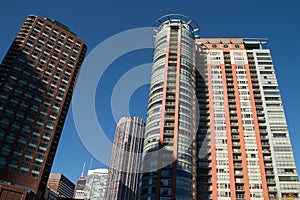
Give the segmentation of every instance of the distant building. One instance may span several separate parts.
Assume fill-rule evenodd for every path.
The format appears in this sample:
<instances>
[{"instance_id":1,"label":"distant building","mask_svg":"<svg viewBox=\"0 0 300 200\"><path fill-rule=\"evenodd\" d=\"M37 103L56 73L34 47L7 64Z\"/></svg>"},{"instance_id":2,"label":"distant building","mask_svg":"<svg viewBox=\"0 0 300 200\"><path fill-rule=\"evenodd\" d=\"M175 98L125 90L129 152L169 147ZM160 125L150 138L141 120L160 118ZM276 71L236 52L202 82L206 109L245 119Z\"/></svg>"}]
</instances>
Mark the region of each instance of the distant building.
<instances>
[{"instance_id":1,"label":"distant building","mask_svg":"<svg viewBox=\"0 0 300 200\"><path fill-rule=\"evenodd\" d=\"M141 118L133 117L124 117L119 120L117 125L114 139L114 143L111 156L109 172L107 186L105 194L105 199L108 200L133 200L137 199L139 176L141 161L141 156L143 147L144 133L144 129L145 127L144 122Z\"/></svg>"},{"instance_id":2,"label":"distant building","mask_svg":"<svg viewBox=\"0 0 300 200\"><path fill-rule=\"evenodd\" d=\"M58 194L58 197L73 198L75 186L72 182L63 175L61 174L53 174L51 173L48 180L47 186L51 189Z\"/></svg>"},{"instance_id":3,"label":"distant building","mask_svg":"<svg viewBox=\"0 0 300 200\"><path fill-rule=\"evenodd\" d=\"M47 200L57 200L58 196L58 193L56 192L48 186L47 187L44 195L44 199Z\"/></svg>"},{"instance_id":4,"label":"distant building","mask_svg":"<svg viewBox=\"0 0 300 200\"><path fill-rule=\"evenodd\" d=\"M88 170L88 175L86 180L86 184L84 190L85 194L84 199L91 200L103 200L104 198L106 183L107 182L108 170L106 169L95 169L93 170Z\"/></svg>"},{"instance_id":5,"label":"distant building","mask_svg":"<svg viewBox=\"0 0 300 200\"><path fill-rule=\"evenodd\" d=\"M31 15L27 17L4 58L0 66L0 159L0 184L12 185L31 190L41 199L45 192L46 186L69 107L78 74L86 52L87 48L83 41L70 31L69 28L54 20Z\"/></svg>"},{"instance_id":6,"label":"distant building","mask_svg":"<svg viewBox=\"0 0 300 200\"><path fill-rule=\"evenodd\" d=\"M75 189L74 196L75 199L84 199L85 195L84 194L85 192L84 191L86 183L86 178L84 177L80 177L77 182Z\"/></svg>"}]
</instances>

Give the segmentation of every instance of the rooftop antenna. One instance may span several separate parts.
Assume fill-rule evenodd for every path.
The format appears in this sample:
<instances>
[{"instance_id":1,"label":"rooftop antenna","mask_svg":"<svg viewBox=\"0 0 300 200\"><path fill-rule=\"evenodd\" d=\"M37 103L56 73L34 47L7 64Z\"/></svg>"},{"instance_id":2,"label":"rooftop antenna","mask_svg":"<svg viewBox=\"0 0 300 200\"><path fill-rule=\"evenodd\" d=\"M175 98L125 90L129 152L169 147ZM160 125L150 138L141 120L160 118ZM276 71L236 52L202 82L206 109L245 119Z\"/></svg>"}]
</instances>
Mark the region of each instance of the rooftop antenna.
<instances>
[{"instance_id":1,"label":"rooftop antenna","mask_svg":"<svg viewBox=\"0 0 300 200\"><path fill-rule=\"evenodd\" d=\"M86 160L83 165L81 176L82 177L84 177L84 171L86 163Z\"/></svg>"}]
</instances>

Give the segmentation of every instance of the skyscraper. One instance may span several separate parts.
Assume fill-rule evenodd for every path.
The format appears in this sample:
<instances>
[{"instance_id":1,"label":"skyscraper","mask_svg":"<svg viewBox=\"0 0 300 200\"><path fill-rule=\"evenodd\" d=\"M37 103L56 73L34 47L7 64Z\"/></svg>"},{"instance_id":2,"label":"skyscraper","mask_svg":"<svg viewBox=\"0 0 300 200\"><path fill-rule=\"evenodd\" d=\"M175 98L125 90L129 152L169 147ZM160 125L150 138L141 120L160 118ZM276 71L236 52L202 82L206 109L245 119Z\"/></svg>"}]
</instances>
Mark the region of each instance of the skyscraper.
<instances>
[{"instance_id":1,"label":"skyscraper","mask_svg":"<svg viewBox=\"0 0 300 200\"><path fill-rule=\"evenodd\" d=\"M51 173L48 180L47 185L47 186L55 192L57 193L58 197L69 198L73 198L75 186L74 183L73 183L62 174L55 174Z\"/></svg>"},{"instance_id":2,"label":"skyscraper","mask_svg":"<svg viewBox=\"0 0 300 200\"><path fill-rule=\"evenodd\" d=\"M86 185L86 181L87 181L86 177L84 177L84 173L86 162L84 162L81 175L78 179L77 182L75 189L74 196L75 199L83 199L85 195L84 194L84 190Z\"/></svg>"},{"instance_id":3,"label":"skyscraper","mask_svg":"<svg viewBox=\"0 0 300 200\"><path fill-rule=\"evenodd\" d=\"M195 164L196 148L195 143L196 129L196 111L195 84L196 80L195 65L195 42L199 29L196 23L190 19L184 16L171 15L166 17L161 18L157 21L159 25L155 28L154 43L155 49L154 53L150 87L150 91L146 127L143 157L143 175L141 181L140 195L141 199L195 199L196 192L195 185L196 173Z\"/></svg>"},{"instance_id":4,"label":"skyscraper","mask_svg":"<svg viewBox=\"0 0 300 200\"><path fill-rule=\"evenodd\" d=\"M84 177L79 177L77 181L76 188L75 186L74 198L77 199L83 199L85 195L84 196L84 191L86 183L86 178Z\"/></svg>"},{"instance_id":5,"label":"skyscraper","mask_svg":"<svg viewBox=\"0 0 300 200\"><path fill-rule=\"evenodd\" d=\"M106 169L96 169L92 170L88 170L88 175L86 179L86 182L84 190L84 199L95 200L103 200L104 198L107 180L108 174L108 170Z\"/></svg>"},{"instance_id":6,"label":"skyscraper","mask_svg":"<svg viewBox=\"0 0 300 200\"><path fill-rule=\"evenodd\" d=\"M143 173L140 182L140 200L159 199L163 200L180 199L280 199L286 196L299 197L300 193L298 178L288 131L270 52L266 47L267 39L219 38L205 38L199 39L199 28L193 20L185 16L179 15L168 15L159 19L154 28L154 53L146 127L142 169Z\"/></svg>"},{"instance_id":7,"label":"skyscraper","mask_svg":"<svg viewBox=\"0 0 300 200\"><path fill-rule=\"evenodd\" d=\"M0 108L0 153L0 179L1 184L13 185L19 187L25 188L34 192L41 198L45 190L47 182L63 127L70 103L77 76L85 55L87 48L83 41L80 39L65 26L57 21L44 18L37 16L28 16L8 51L0 67L0 97L1 101Z\"/></svg>"},{"instance_id":8,"label":"skyscraper","mask_svg":"<svg viewBox=\"0 0 300 200\"><path fill-rule=\"evenodd\" d=\"M105 195L104 199L109 200L133 200L137 199L137 195L140 171L141 159L141 155L143 147L144 133L144 123L142 119L137 117L122 117L119 121L117 125L114 139L114 143L111 156L107 183Z\"/></svg>"},{"instance_id":9,"label":"skyscraper","mask_svg":"<svg viewBox=\"0 0 300 200\"><path fill-rule=\"evenodd\" d=\"M200 57L197 68L204 69L201 74L206 84L197 81L198 100L200 104L200 119L197 137L198 158L197 163L197 196L201 199L211 198L236 199L281 199L287 196L300 198L300 187L292 149L278 85L271 56L270 50L266 48L267 39L219 38L203 38L196 41L198 47L195 53Z\"/></svg>"}]
</instances>

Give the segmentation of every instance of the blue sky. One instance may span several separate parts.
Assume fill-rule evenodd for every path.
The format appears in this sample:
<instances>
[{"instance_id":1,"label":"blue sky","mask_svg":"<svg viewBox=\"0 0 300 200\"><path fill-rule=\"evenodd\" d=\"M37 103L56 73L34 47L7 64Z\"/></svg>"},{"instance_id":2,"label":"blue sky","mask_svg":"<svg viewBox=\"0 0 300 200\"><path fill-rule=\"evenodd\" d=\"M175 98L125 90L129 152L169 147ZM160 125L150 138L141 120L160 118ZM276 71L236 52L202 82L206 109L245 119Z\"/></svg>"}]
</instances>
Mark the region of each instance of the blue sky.
<instances>
[{"instance_id":1,"label":"blue sky","mask_svg":"<svg viewBox=\"0 0 300 200\"><path fill-rule=\"evenodd\" d=\"M288 123L298 171L300 171L300 148L298 144L300 137L299 115L300 111L299 96L299 81L300 68L298 59L300 54L300 42L299 38L300 32L300 1L295 0L279 1L260 1L256 0L248 1L223 0L207 1L196 0L176 1L167 0L139 1L134 0L122 1L93 1L89 0L83 1L76 0L70 1L39 1L35 0L27 1L20 1L13 0L1 2L0 10L0 58L1 61L27 15L32 14L57 20L66 25L82 39L87 43L88 53L101 42L113 35L129 29L151 26L158 17L170 13L181 13L189 16L199 23L201 37L256 37L269 39L268 46L271 50ZM99 84L96 96L96 109L102 112L97 114L99 120L108 136L112 141L116 122L113 118L110 109L110 98L113 86L121 76L134 66L151 62L152 50L143 50L129 53L116 60L105 73L106 75ZM87 161L88 167L91 156L82 144L76 131L70 108L52 170L57 173L63 173L75 183L81 172L83 162ZM135 92L130 101L130 111L132 115L145 117L148 86L143 86ZM94 159L92 168L104 166Z\"/></svg>"}]
</instances>

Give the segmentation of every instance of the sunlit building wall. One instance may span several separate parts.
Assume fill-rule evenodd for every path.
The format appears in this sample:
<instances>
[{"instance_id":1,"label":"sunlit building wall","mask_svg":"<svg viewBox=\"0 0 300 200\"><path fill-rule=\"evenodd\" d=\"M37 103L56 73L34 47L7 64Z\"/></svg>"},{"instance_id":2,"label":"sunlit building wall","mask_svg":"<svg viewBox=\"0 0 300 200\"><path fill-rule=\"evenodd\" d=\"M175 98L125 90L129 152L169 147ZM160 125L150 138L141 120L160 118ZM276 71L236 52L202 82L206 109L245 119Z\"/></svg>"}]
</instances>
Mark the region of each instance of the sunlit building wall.
<instances>
[{"instance_id":1,"label":"sunlit building wall","mask_svg":"<svg viewBox=\"0 0 300 200\"><path fill-rule=\"evenodd\" d=\"M108 171L107 169L96 169L92 170L88 170L88 174L86 180L86 182L84 190L84 199L95 200L100 200L104 199L106 185L107 181Z\"/></svg>"},{"instance_id":2,"label":"sunlit building wall","mask_svg":"<svg viewBox=\"0 0 300 200\"><path fill-rule=\"evenodd\" d=\"M139 196L141 200L158 199L168 200L173 199L280 199L286 197L300 198L300 191L298 177L280 94L270 50L266 47L268 39L234 38L199 38L198 27L190 18L180 15L171 15L160 18L154 28L154 52L151 78L142 167L143 175L141 175Z\"/></svg>"}]
</instances>

